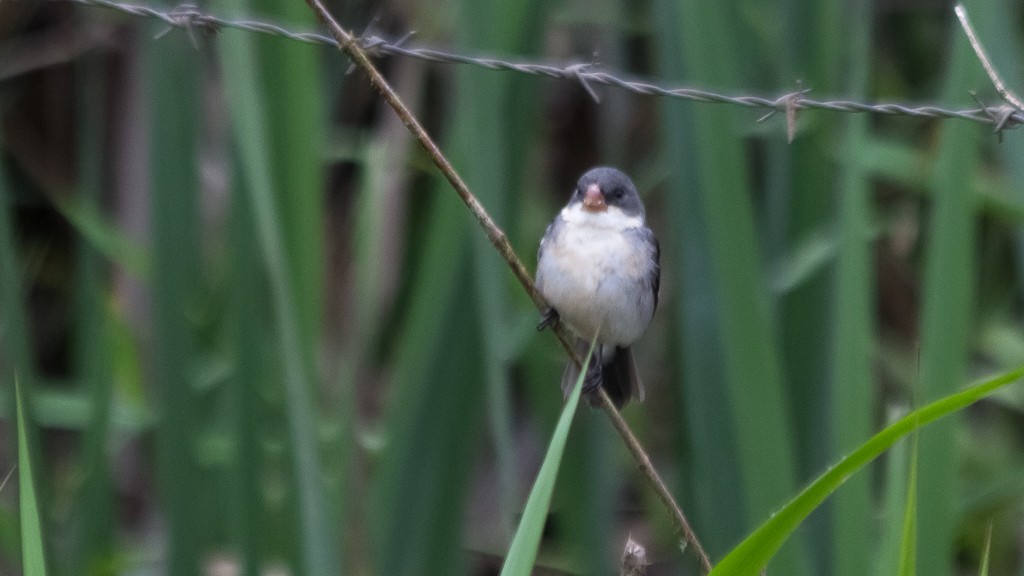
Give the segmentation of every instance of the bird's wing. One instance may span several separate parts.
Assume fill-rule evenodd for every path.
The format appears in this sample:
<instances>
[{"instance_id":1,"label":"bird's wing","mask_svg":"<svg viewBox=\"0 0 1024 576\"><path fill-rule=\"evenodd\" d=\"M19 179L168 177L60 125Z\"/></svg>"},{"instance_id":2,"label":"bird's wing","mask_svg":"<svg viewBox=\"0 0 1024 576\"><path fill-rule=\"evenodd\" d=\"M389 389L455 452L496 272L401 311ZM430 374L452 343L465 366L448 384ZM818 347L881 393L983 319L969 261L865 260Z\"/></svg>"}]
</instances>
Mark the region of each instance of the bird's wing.
<instances>
[{"instance_id":1,"label":"bird's wing","mask_svg":"<svg viewBox=\"0 0 1024 576\"><path fill-rule=\"evenodd\" d=\"M648 273L647 282L651 289L654 300L654 308L657 309L660 285L660 244L652 231L645 226L628 230L643 242L650 254L652 261L652 266Z\"/></svg>"},{"instance_id":2,"label":"bird's wing","mask_svg":"<svg viewBox=\"0 0 1024 576\"><path fill-rule=\"evenodd\" d=\"M540 261L544 253L546 243L553 240L564 226L565 222L560 213L555 218L547 228L545 233L542 238L538 249L537 258L538 262Z\"/></svg>"},{"instance_id":3,"label":"bird's wing","mask_svg":"<svg viewBox=\"0 0 1024 576\"><path fill-rule=\"evenodd\" d=\"M646 229L653 248L653 258L654 264L651 276L652 287L654 298L654 308L657 309L660 287L660 277L661 273L660 266L660 244L652 232L648 229Z\"/></svg>"}]
</instances>

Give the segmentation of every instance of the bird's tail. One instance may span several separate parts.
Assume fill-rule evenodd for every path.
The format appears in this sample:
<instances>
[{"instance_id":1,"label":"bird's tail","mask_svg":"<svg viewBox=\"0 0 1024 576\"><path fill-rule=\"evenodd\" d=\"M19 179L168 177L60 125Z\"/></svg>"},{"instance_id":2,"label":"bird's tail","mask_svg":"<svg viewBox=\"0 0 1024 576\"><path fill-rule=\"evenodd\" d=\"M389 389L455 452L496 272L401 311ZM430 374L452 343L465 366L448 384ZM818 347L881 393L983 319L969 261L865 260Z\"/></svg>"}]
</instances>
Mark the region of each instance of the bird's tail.
<instances>
[{"instance_id":1,"label":"bird's tail","mask_svg":"<svg viewBox=\"0 0 1024 576\"><path fill-rule=\"evenodd\" d=\"M611 361L606 363L603 368L602 385L616 406L621 409L634 396L639 402L644 400L644 390L635 365L631 348L616 347L613 352Z\"/></svg>"}]
</instances>

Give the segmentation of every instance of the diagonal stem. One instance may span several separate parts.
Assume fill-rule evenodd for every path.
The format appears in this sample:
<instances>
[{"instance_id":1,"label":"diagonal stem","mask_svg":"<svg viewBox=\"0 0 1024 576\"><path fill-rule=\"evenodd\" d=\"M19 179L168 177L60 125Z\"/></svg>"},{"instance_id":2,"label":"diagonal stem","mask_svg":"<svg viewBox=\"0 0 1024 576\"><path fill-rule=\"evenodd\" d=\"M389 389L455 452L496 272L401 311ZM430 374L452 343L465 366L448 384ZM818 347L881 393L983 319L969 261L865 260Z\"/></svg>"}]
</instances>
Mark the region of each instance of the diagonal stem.
<instances>
[{"instance_id":1,"label":"diagonal stem","mask_svg":"<svg viewBox=\"0 0 1024 576\"><path fill-rule=\"evenodd\" d=\"M995 69L985 49L978 38L968 16L966 8L959 2L953 9L975 53L1000 96L1007 102L1018 110L1024 111L1024 102L1008 89Z\"/></svg>"},{"instance_id":2,"label":"diagonal stem","mask_svg":"<svg viewBox=\"0 0 1024 576\"><path fill-rule=\"evenodd\" d=\"M353 35L341 27L319 0L306 0L307 4L327 27L339 46L369 78L371 83L400 118L431 158L476 218L491 242L511 269L514 275L541 312L549 308L537 290L530 275L510 244L504 232L497 226L442 152L372 63ZM602 387L598 392L601 404L615 428L620 434L642 473L647 477L657 495L669 512L688 545L693 547L705 573L710 572L712 564L682 511L654 467L648 455ZM582 360L575 351L571 337L561 324L554 324L553 330L562 346L578 366L582 366Z\"/></svg>"}]
</instances>

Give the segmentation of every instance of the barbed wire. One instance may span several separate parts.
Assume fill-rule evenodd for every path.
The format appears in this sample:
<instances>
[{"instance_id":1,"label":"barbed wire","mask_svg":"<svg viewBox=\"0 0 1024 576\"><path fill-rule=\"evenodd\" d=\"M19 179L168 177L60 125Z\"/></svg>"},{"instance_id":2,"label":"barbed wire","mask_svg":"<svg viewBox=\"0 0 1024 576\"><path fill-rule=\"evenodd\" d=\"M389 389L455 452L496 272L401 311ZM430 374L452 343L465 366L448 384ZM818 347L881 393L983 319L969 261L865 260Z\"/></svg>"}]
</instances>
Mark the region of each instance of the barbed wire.
<instances>
[{"instance_id":1,"label":"barbed wire","mask_svg":"<svg viewBox=\"0 0 1024 576\"><path fill-rule=\"evenodd\" d=\"M404 43L411 37L411 32L396 42L390 42L376 35L366 34L359 39L360 46L373 56L390 55L409 57L433 62L471 65L490 70L512 72L578 82L595 101L600 101L593 84L612 86L637 94L672 98L703 103L727 104L769 110L758 122L764 121L777 113L785 113L792 133L791 120L796 111L812 109L848 113L869 113L886 115L944 119L955 118L993 126L996 132L1019 127L1024 121L1024 112L1005 103L997 106L986 106L979 101L979 109L949 109L938 106L919 106L896 103L865 103L848 100L819 100L806 97L809 90L796 91L774 98L750 95L738 96L689 87L666 87L647 81L595 70L595 64L577 63L563 65L507 61L495 58L470 56L421 47L403 47ZM314 32L295 32L273 23L255 20L228 20L200 10L192 5L182 5L170 11L163 11L152 7L122 3L111 0L59 0L87 6L107 8L132 16L158 19L172 28L184 29L194 40L196 32L213 33L228 28L285 38L303 43L336 46L334 38Z\"/></svg>"}]
</instances>

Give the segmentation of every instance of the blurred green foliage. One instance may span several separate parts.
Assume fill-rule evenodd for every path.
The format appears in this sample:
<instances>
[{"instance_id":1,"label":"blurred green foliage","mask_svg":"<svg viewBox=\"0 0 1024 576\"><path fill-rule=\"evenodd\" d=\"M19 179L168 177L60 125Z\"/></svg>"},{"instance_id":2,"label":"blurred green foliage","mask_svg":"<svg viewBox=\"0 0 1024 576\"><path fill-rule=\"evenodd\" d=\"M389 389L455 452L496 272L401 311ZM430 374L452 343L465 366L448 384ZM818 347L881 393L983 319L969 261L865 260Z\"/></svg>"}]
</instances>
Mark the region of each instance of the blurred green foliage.
<instances>
[{"instance_id":1,"label":"blurred green foliage","mask_svg":"<svg viewBox=\"0 0 1024 576\"><path fill-rule=\"evenodd\" d=\"M559 413L562 354L553 337L533 331L538 315L456 196L358 72L337 51L238 31L162 33L161 23L58 1L0 5L0 477L18 461L13 381L22 383L48 567L53 574L497 574ZM1024 139L963 121L800 111L792 144L782 114L759 124L760 111L640 96L602 86L598 104L576 83L388 56L375 61L438 142L529 267L541 235L583 169L612 163L634 176L663 249L661 306L637 351L648 400L624 411L714 558L720 559L812 479L901 414L1024 360ZM807 86L814 96L972 107L970 92L997 101L948 5L920 3L788 0L777 2L465 0L461 2L337 3L330 7L347 28L396 38L415 29L414 43L523 61L592 61L619 74L738 94L779 95ZM769 567L769 573L863 575L912 566L925 575L985 569L997 574L1023 573L1024 392L1013 386L921 435L917 455L901 442L870 470L854 476L802 526ZM614 574L627 534L647 548L651 574L697 573L695 562L601 413L582 408L570 433L539 552L537 573ZM1020 3L998 0L966 5L1007 84L1024 89ZM227 17L256 17L301 30L315 23L303 2L223 0L202 7ZM0 490L0 574L21 573L17 481ZM917 517L904 518L910 491Z\"/></svg>"}]
</instances>

